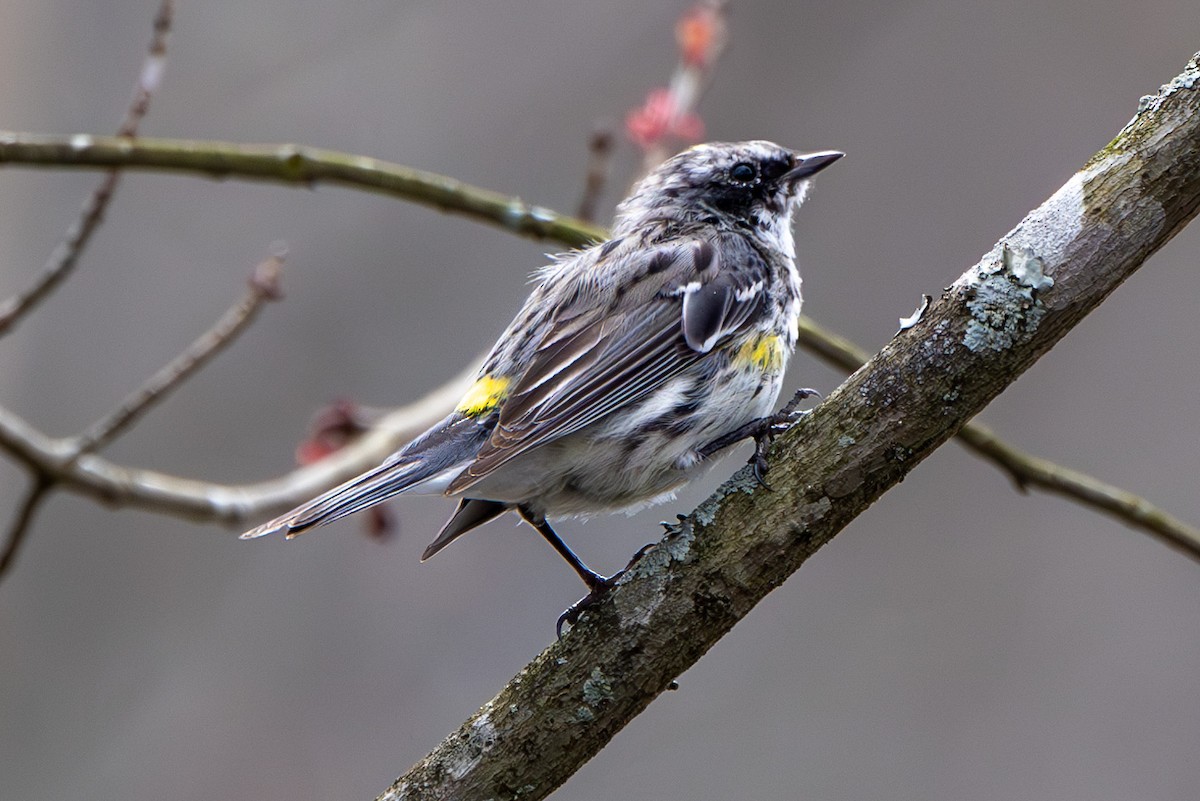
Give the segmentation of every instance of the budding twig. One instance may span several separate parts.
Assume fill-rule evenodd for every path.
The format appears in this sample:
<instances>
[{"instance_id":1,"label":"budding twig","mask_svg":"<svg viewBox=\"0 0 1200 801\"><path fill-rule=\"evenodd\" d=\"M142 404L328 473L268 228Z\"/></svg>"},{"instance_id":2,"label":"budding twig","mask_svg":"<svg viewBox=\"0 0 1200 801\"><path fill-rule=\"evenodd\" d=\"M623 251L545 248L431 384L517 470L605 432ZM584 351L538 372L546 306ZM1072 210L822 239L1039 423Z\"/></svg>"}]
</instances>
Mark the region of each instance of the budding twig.
<instances>
[{"instance_id":1,"label":"budding twig","mask_svg":"<svg viewBox=\"0 0 1200 801\"><path fill-rule=\"evenodd\" d=\"M727 44L726 0L700 0L680 17L676 25L676 41L679 52L679 61L668 86L651 89L642 106L630 112L626 119L626 133L643 151L642 173L648 173L671 155L679 141L692 142L703 139L704 126L696 111L700 100L710 84L715 66Z\"/></svg>"}]
</instances>

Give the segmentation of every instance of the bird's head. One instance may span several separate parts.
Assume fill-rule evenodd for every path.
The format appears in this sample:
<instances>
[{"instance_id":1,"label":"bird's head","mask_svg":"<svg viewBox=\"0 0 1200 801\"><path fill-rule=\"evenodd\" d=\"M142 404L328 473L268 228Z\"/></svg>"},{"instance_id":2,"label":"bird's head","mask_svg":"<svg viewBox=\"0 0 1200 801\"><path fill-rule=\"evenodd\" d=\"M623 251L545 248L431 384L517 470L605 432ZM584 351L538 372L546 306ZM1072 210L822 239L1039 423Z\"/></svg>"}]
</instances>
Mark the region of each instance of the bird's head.
<instances>
[{"instance_id":1,"label":"bird's head","mask_svg":"<svg viewBox=\"0 0 1200 801\"><path fill-rule=\"evenodd\" d=\"M618 207L613 236L622 236L654 222L735 226L772 238L785 236L790 240L791 211L804 198L810 177L845 155L834 150L806 154L793 151L767 141L757 140L735 143L708 143L695 146L667 160L638 183L631 195Z\"/></svg>"}]
</instances>

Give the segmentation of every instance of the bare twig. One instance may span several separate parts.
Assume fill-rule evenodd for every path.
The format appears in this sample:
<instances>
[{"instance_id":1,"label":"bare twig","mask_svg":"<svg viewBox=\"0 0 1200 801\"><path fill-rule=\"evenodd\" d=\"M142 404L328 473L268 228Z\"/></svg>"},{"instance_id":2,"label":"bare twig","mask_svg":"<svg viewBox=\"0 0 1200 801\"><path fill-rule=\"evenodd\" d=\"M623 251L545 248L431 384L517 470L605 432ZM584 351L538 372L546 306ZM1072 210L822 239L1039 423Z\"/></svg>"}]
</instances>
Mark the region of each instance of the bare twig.
<instances>
[{"instance_id":1,"label":"bare twig","mask_svg":"<svg viewBox=\"0 0 1200 801\"><path fill-rule=\"evenodd\" d=\"M166 64L166 46L172 23L173 13L172 0L163 0L156 15L153 25L153 36L146 59L145 59L126 115L118 129L117 136L132 138L136 137L139 124L146 114L152 97L160 88Z\"/></svg>"},{"instance_id":2,"label":"bare twig","mask_svg":"<svg viewBox=\"0 0 1200 801\"><path fill-rule=\"evenodd\" d=\"M475 187L450 177L361 156L291 144L253 145L224 142L142 138L135 140L79 134L62 137L0 131L0 165L12 164L50 168L114 168L193 173L215 177L267 181L308 188L323 182L377 192L491 224L526 237L556 241L573 248L603 239L603 230L539 206L531 206L516 198Z\"/></svg>"},{"instance_id":3,"label":"bare twig","mask_svg":"<svg viewBox=\"0 0 1200 801\"><path fill-rule=\"evenodd\" d=\"M602 124L594 130L589 140L589 160L584 189L577 211L577 219L587 223L595 223L600 199L607 184L610 169L615 137L610 127Z\"/></svg>"},{"instance_id":4,"label":"bare twig","mask_svg":"<svg viewBox=\"0 0 1200 801\"><path fill-rule=\"evenodd\" d=\"M76 439L75 448L77 455L93 452L107 444L133 424L152 407L163 400L175 389L229 345L251 324L264 303L281 297L279 278L285 254L281 249L257 264L245 294L215 324L123 401L112 413L96 422Z\"/></svg>"},{"instance_id":5,"label":"bare twig","mask_svg":"<svg viewBox=\"0 0 1200 801\"><path fill-rule=\"evenodd\" d=\"M956 435L960 444L1009 474L1018 487L1037 486L1114 517L1157 538L1200 562L1200 530L1178 519L1141 497L1081 472L1029 454L1003 441L992 431L978 422L972 421L965 424ZM828 363L847 372L854 372L871 357L856 344L826 330L807 317L801 319L799 345Z\"/></svg>"},{"instance_id":6,"label":"bare twig","mask_svg":"<svg viewBox=\"0 0 1200 801\"><path fill-rule=\"evenodd\" d=\"M958 433L959 440L966 447L990 460L1008 473L1018 488L1034 486L1106 512L1128 524L1151 534L1194 560L1200 561L1200 531L1167 513L1139 496L1075 470L1061 466L1024 452L1000 440L990 429L977 423L970 423Z\"/></svg>"},{"instance_id":7,"label":"bare twig","mask_svg":"<svg viewBox=\"0 0 1200 801\"><path fill-rule=\"evenodd\" d=\"M86 471L78 463L121 434L225 348L253 322L263 303L281 298L279 280L284 254L281 244L273 254L258 264L250 278L248 290L213 326L127 398L112 413L96 422L80 436L53 440L44 436L6 410L0 408L0 439L6 443L0 446L23 462L35 477L35 482L12 527L4 553L0 558L0 579L4 575L25 538L37 507L52 490L61 487L79 491L72 477ZM121 495L121 490L94 493L109 501ZM118 472L107 475L114 482L127 481L129 477Z\"/></svg>"},{"instance_id":8,"label":"bare twig","mask_svg":"<svg viewBox=\"0 0 1200 801\"><path fill-rule=\"evenodd\" d=\"M154 471L122 466L96 455L86 454L76 457L76 438L49 438L10 410L0 406L0 449L35 472L53 479L63 488L115 506L128 506L192 519L215 521L237 526L296 505L383 460L389 454L442 418L463 394L477 375L479 364L472 364L447 384L423 398L386 415L373 430L345 448L312 465L302 467L274 479L254 484L226 485L175 476Z\"/></svg>"},{"instance_id":9,"label":"bare twig","mask_svg":"<svg viewBox=\"0 0 1200 801\"><path fill-rule=\"evenodd\" d=\"M10 528L3 552L0 555L0 580L4 577L11 568L31 526L34 516L53 485L53 481L43 476L37 476L27 493Z\"/></svg>"},{"instance_id":10,"label":"bare twig","mask_svg":"<svg viewBox=\"0 0 1200 801\"><path fill-rule=\"evenodd\" d=\"M92 235L102 222L105 211L119 183L119 170L113 169L105 176L97 187L85 200L79 218L68 231L63 241L58 244L31 285L0 304L0 335L7 333L39 303L67 278L78 262ZM153 38L135 86L132 99L118 130L118 138L131 139L136 136L138 127L147 112L152 95L159 88L165 64L166 44L171 25L172 11L171 0L163 0L155 19Z\"/></svg>"}]
</instances>

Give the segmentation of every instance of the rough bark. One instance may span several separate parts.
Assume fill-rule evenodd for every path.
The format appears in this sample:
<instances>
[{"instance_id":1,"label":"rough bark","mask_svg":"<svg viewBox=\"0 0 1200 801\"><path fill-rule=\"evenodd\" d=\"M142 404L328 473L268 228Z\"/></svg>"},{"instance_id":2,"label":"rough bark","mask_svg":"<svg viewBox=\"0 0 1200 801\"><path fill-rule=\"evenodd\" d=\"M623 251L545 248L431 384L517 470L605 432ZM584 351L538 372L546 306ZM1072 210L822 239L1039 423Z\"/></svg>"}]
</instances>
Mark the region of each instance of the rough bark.
<instances>
[{"instance_id":1,"label":"rough bark","mask_svg":"<svg viewBox=\"0 0 1200 801\"><path fill-rule=\"evenodd\" d=\"M382 799L542 799L567 779L767 594L1027 369L1196 214L1200 199L1200 53L1183 74L1141 103L1137 116L1069 182L1032 213L928 307L921 320L898 336L775 445L769 492L756 487L747 470L737 474L663 540L640 557L610 594L561 640L543 652L468 721L382 795Z\"/></svg>"}]
</instances>

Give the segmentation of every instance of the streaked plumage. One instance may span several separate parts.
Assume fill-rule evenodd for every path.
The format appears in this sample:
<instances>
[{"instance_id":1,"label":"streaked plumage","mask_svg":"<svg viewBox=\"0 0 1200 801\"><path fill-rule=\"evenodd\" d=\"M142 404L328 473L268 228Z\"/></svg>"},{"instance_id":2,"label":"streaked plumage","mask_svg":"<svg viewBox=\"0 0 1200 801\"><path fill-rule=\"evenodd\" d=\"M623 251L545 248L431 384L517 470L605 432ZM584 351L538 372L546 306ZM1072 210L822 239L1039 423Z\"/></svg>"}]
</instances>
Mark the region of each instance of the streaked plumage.
<instances>
[{"instance_id":1,"label":"streaked plumage","mask_svg":"<svg viewBox=\"0 0 1200 801\"><path fill-rule=\"evenodd\" d=\"M534 291L486 359L476 383L448 417L374 469L241 536L248 539L281 530L289 536L342 518L401 492L442 492L462 499L458 510L422 558L428 558L456 537L510 509L516 509L563 552L544 519L633 508L666 498L704 467L703 447L753 421L772 414L789 356L796 343L801 294L791 235L791 212L804 196L807 178L842 156L832 152L801 155L767 142L699 145L669 160L640 182L631 196L619 206L610 241L560 257L537 273Z\"/></svg>"}]
</instances>

